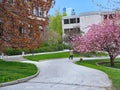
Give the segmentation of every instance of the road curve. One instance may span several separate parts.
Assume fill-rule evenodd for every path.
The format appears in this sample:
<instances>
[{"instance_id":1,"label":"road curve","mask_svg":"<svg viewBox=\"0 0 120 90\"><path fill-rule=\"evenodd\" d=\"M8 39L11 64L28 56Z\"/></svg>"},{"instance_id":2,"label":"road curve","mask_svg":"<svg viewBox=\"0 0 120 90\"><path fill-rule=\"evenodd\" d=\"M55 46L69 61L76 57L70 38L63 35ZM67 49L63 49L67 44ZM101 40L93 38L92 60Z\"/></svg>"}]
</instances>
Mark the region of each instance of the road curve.
<instances>
[{"instance_id":1,"label":"road curve","mask_svg":"<svg viewBox=\"0 0 120 90\"><path fill-rule=\"evenodd\" d=\"M31 63L35 63L40 70L40 74L36 77L26 82L13 85L2 87L0 87L0 90L112 90L111 87L112 86L111 82L108 78L108 76L104 73L100 71L93 69L82 66L77 65L73 63L74 62L67 59L57 59L55 60L49 60L37 62L33 62ZM29 61L21 61L24 62L31 62Z\"/></svg>"}]
</instances>

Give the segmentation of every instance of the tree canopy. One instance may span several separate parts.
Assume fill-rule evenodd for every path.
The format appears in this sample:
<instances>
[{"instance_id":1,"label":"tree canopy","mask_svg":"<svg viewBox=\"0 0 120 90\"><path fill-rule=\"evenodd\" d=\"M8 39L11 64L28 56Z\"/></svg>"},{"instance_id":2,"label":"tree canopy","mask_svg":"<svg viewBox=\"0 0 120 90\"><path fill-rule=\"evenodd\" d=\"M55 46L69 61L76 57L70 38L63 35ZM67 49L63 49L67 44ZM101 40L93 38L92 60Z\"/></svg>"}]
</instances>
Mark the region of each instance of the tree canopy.
<instances>
[{"instance_id":1,"label":"tree canopy","mask_svg":"<svg viewBox=\"0 0 120 90\"><path fill-rule=\"evenodd\" d=\"M62 13L61 15L60 11L56 10L54 15L50 16L49 29L52 30L56 31L58 33L62 36L62 17L67 15L65 14L67 13Z\"/></svg>"},{"instance_id":2,"label":"tree canopy","mask_svg":"<svg viewBox=\"0 0 120 90\"><path fill-rule=\"evenodd\" d=\"M108 52L108 53L110 57L111 62L111 66L114 66L114 60L116 56L120 53L120 26L116 23L116 19L114 20L108 20L104 22L103 22L100 24L94 24L90 26L89 27L89 31L83 36L82 37L78 36L74 38L73 39L73 45L75 50L79 52L84 52L99 51L104 51Z\"/></svg>"}]
</instances>

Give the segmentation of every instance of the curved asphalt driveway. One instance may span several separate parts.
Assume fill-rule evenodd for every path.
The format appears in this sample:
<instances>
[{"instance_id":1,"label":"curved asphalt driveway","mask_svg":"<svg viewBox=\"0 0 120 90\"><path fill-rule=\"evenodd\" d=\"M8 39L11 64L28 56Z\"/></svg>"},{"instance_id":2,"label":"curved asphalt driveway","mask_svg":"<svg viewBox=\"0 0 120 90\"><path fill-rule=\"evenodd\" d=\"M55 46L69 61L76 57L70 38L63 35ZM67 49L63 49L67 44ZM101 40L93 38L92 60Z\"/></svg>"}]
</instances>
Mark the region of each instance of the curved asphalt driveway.
<instances>
[{"instance_id":1,"label":"curved asphalt driveway","mask_svg":"<svg viewBox=\"0 0 120 90\"><path fill-rule=\"evenodd\" d=\"M112 90L111 87L111 82L108 78L108 76L104 73L100 71L93 69L77 65L73 63L67 59L58 59L56 60L51 60L41 61L37 63L38 62L32 62L35 63L37 65L40 70L40 74L36 77L26 82L17 84L16 85L12 85L3 87L0 87L0 90ZM25 62L31 62L29 61L22 61ZM20 56L19 58L21 58Z\"/></svg>"}]
</instances>

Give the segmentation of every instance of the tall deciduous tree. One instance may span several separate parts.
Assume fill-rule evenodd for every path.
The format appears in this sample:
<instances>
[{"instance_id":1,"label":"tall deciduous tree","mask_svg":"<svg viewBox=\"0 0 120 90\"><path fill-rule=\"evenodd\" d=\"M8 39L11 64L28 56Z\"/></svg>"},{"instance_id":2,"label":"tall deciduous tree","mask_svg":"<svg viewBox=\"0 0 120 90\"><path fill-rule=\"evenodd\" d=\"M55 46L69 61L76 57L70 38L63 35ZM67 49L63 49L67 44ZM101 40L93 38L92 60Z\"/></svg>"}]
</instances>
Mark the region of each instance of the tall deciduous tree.
<instances>
[{"instance_id":1,"label":"tall deciduous tree","mask_svg":"<svg viewBox=\"0 0 120 90\"><path fill-rule=\"evenodd\" d=\"M107 23L106 21L101 24L94 24L89 27L89 31L83 36L81 37L77 37L73 38L73 45L76 51L80 52L84 52L99 51L104 51L108 52L110 58L111 64L111 66L114 66L114 61L116 57L120 52L120 26L116 24L115 20L107 20Z\"/></svg>"},{"instance_id":2,"label":"tall deciduous tree","mask_svg":"<svg viewBox=\"0 0 120 90\"><path fill-rule=\"evenodd\" d=\"M51 44L57 44L61 42L61 38L60 34L52 30L49 30L48 33L48 43Z\"/></svg>"},{"instance_id":3,"label":"tall deciduous tree","mask_svg":"<svg viewBox=\"0 0 120 90\"><path fill-rule=\"evenodd\" d=\"M53 30L61 35L61 40L62 38L62 17L67 15L65 14L67 13L63 13L61 14L58 10L54 12L56 13L55 14L51 16L50 16L49 29L52 30Z\"/></svg>"}]
</instances>

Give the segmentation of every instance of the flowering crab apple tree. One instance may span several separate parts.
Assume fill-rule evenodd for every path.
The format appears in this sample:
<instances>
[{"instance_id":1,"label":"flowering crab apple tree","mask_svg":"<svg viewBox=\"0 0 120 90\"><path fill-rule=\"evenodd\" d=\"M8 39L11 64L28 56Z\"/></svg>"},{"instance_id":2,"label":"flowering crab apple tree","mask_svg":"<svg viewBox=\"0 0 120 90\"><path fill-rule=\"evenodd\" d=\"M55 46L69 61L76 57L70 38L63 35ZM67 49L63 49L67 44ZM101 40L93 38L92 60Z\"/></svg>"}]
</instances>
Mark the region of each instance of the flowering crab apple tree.
<instances>
[{"instance_id":1,"label":"flowering crab apple tree","mask_svg":"<svg viewBox=\"0 0 120 90\"><path fill-rule=\"evenodd\" d=\"M99 51L106 51L108 54L110 58L111 67L115 66L114 65L114 61L117 55L119 54L120 50L120 26L114 23L113 21L109 20L106 22L108 23L104 22L100 24L94 24L88 27L89 29L89 31L83 36L82 37L78 36L74 38L73 39L73 45L74 49L78 52L84 52Z\"/></svg>"}]
</instances>

